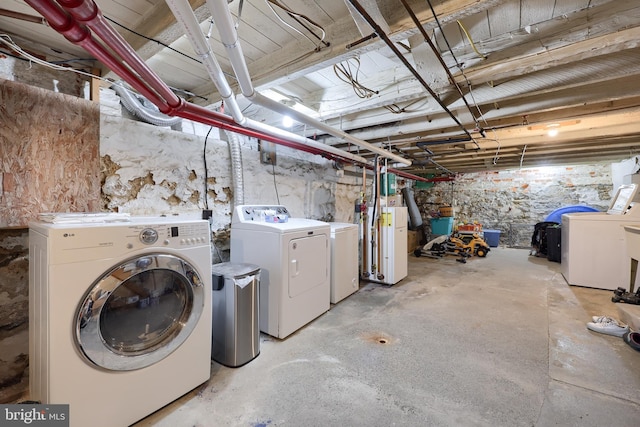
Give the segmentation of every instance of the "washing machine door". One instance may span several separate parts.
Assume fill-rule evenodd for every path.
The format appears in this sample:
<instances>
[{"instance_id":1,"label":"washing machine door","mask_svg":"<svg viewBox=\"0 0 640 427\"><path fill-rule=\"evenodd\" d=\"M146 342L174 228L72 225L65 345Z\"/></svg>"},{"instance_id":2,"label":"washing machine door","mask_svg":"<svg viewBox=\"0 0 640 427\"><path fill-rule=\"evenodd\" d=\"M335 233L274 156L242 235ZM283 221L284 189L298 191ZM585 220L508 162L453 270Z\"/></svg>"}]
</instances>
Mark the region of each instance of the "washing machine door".
<instances>
[{"instance_id":1,"label":"washing machine door","mask_svg":"<svg viewBox=\"0 0 640 427\"><path fill-rule=\"evenodd\" d=\"M75 323L75 335L78 348L90 363L109 370L125 371L139 369L156 363L169 355L185 341L196 326L204 308L205 296L204 285L196 269L184 259L172 255L159 253L135 257L104 273L90 288L79 307Z\"/></svg>"}]
</instances>

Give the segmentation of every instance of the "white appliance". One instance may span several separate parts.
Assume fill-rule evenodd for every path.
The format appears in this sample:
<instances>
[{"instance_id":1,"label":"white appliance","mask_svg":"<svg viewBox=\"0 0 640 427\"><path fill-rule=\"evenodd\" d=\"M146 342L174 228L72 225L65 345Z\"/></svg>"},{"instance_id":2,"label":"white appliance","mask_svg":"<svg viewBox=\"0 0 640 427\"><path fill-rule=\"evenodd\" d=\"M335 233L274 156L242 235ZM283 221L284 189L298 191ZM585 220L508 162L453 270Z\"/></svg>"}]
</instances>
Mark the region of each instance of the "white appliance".
<instances>
[{"instance_id":1,"label":"white appliance","mask_svg":"<svg viewBox=\"0 0 640 427\"><path fill-rule=\"evenodd\" d=\"M633 293L636 289L640 289L635 286L637 277L638 265L640 258L640 226L625 226L625 240L629 259L627 263L630 273L630 280L628 290L628 292ZM625 289L628 288L625 286L619 286Z\"/></svg>"},{"instance_id":2,"label":"white appliance","mask_svg":"<svg viewBox=\"0 0 640 427\"><path fill-rule=\"evenodd\" d=\"M374 215L372 206L368 211L368 222L373 244L369 243L369 254L366 265L366 271L362 275L363 279L392 285L397 283L408 275L408 252L407 248L408 230L408 222L407 207L382 207L379 214Z\"/></svg>"},{"instance_id":3,"label":"white appliance","mask_svg":"<svg viewBox=\"0 0 640 427\"><path fill-rule=\"evenodd\" d=\"M331 229L331 268L330 291L330 303L335 304L354 293L359 289L359 268L358 247L359 243L358 236L358 225L347 223L330 223Z\"/></svg>"},{"instance_id":4,"label":"white appliance","mask_svg":"<svg viewBox=\"0 0 640 427\"><path fill-rule=\"evenodd\" d=\"M278 338L285 338L330 309L330 227L328 223L304 218L292 218L285 206L239 205L234 210L232 219L230 240L231 262L256 264L261 268L260 285L260 301L259 314L261 331Z\"/></svg>"},{"instance_id":5,"label":"white appliance","mask_svg":"<svg viewBox=\"0 0 640 427\"><path fill-rule=\"evenodd\" d=\"M640 225L640 206L635 205L629 208L636 194L636 184L622 185L613 199L608 212L591 212L566 214L562 215L561 244L561 268L566 281L571 285L614 290L619 287L627 288L630 282L630 275L629 258L625 241L625 225Z\"/></svg>"},{"instance_id":6,"label":"white appliance","mask_svg":"<svg viewBox=\"0 0 640 427\"><path fill-rule=\"evenodd\" d=\"M30 222L29 241L29 301L30 399L49 404L69 404L71 427L127 426L152 413L210 379L211 331L211 251L208 221L164 218L132 218L129 222L61 223Z\"/></svg>"}]
</instances>

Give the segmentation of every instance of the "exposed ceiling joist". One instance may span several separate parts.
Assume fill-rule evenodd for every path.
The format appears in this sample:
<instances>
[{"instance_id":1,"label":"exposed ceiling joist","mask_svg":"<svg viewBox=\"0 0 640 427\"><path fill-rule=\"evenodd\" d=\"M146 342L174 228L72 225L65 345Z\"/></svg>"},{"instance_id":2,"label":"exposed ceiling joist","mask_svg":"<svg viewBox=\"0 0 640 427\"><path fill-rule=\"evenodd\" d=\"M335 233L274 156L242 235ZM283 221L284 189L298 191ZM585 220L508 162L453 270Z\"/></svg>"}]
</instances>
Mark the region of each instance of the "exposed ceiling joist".
<instances>
[{"instance_id":1,"label":"exposed ceiling joist","mask_svg":"<svg viewBox=\"0 0 640 427\"><path fill-rule=\"evenodd\" d=\"M400 0L377 2L377 19L407 62L417 68L443 103L477 140L471 143L432 146L433 157L448 168L459 172L519 166L521 160L551 163L625 158L636 152L640 131L633 123L640 122L640 4L635 0L576 0L559 2L551 0L430 0L438 19L424 0L406 1L462 90L460 94L445 75L437 57L427 60L424 54L427 42ZM305 28L285 26L264 1L244 1L237 30L256 89L279 94L290 103L305 106L318 120L377 146L391 147L419 160L408 170L440 172L417 142L458 137L463 133L380 37L364 39L344 0L308 0L287 5L320 25L325 32L327 44L317 49ZM195 53L163 0L99 0L95 1L107 17L129 28L115 27L158 75L185 96L196 95L188 100L213 109L219 105L219 97L202 64L186 57ZM0 31L14 36L47 59L83 58L86 54L43 25L0 14ZM361 84L375 91L370 97L360 98L349 82L339 79L332 66L358 57L361 67L352 76L354 84ZM251 119L274 126L281 126L281 116L237 98ZM234 88L233 71L215 29L211 30L210 46ZM295 125L291 130L346 151L359 151L307 126ZM210 31L210 16L205 0L189 0L204 34ZM573 126L564 126L553 140L538 130L558 121L580 120ZM19 0L5 0L2 8L13 13L34 14L34 10ZM238 18L240 0L230 2L231 12ZM478 124L465 104L477 110ZM499 144L503 155L494 155ZM88 68L103 66L86 62ZM114 76L104 69L103 75Z\"/></svg>"}]
</instances>

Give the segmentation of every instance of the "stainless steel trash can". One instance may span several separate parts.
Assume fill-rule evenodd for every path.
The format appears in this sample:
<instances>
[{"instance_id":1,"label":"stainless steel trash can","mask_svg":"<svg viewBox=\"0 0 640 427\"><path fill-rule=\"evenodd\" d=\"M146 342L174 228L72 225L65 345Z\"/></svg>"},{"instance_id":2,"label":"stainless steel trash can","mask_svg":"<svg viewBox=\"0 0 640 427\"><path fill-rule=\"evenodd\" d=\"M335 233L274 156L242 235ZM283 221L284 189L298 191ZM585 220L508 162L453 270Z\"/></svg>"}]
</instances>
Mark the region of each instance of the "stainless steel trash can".
<instances>
[{"instance_id":1,"label":"stainless steel trash can","mask_svg":"<svg viewBox=\"0 0 640 427\"><path fill-rule=\"evenodd\" d=\"M259 334L259 292L260 270L259 266L251 264L226 262L212 265L212 281L213 285L212 296L212 359L226 366L233 367L239 367L249 362L259 355L260 349Z\"/></svg>"}]
</instances>

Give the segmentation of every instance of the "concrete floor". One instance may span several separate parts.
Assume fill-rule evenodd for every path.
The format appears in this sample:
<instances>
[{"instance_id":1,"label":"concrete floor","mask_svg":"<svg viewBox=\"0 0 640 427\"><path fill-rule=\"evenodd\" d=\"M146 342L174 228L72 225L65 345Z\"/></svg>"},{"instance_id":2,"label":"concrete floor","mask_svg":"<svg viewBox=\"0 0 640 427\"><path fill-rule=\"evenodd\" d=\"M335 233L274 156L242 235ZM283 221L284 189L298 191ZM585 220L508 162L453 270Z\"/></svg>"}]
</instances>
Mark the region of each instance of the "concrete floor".
<instances>
[{"instance_id":1,"label":"concrete floor","mask_svg":"<svg viewBox=\"0 0 640 427\"><path fill-rule=\"evenodd\" d=\"M568 286L560 273L560 264L529 256L529 250L494 248L486 258L473 258L463 265L451 257L439 260L409 256L409 276L393 287L363 282L359 291L336 305L331 310L283 341L262 335L260 356L245 366L234 369L212 363L211 379L205 384L136 424L136 426L365 426L599 426L640 426L640 354L618 338L589 331L585 325L593 315L617 315L616 305L609 300L613 292Z\"/></svg>"}]
</instances>

